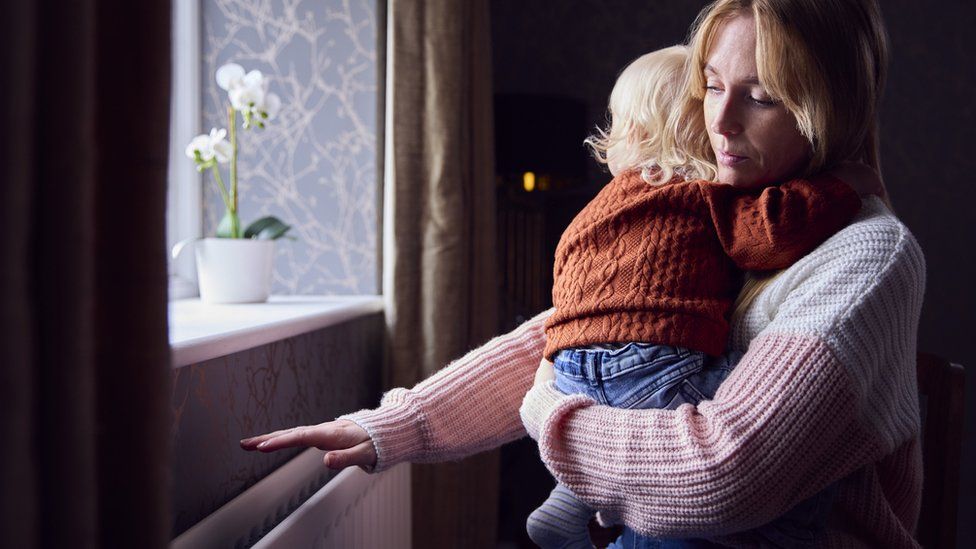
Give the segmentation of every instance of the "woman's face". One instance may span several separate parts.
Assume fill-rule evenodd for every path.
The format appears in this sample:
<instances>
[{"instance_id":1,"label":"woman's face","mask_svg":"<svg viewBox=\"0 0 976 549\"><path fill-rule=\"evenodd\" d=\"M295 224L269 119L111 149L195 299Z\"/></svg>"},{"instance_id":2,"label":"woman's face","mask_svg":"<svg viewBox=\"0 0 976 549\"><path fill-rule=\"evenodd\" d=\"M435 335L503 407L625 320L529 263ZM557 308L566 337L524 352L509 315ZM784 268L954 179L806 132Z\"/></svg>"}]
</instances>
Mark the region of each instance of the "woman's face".
<instances>
[{"instance_id":1,"label":"woman's face","mask_svg":"<svg viewBox=\"0 0 976 549\"><path fill-rule=\"evenodd\" d=\"M810 153L809 142L799 133L794 116L778 101L768 95L757 77L755 20L751 14L744 13L734 17L720 27L707 57L704 72L706 87L703 106L706 127L717 162L719 182L747 188L782 182L801 171L808 161Z\"/></svg>"}]
</instances>

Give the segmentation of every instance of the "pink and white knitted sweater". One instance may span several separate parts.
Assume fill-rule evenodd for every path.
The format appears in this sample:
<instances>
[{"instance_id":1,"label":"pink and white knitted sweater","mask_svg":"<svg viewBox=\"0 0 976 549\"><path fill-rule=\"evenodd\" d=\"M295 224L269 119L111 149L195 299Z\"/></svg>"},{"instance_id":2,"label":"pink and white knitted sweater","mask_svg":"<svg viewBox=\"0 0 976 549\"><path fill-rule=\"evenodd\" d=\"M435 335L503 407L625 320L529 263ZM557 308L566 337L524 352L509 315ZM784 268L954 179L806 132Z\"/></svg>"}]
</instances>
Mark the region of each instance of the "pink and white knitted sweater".
<instances>
[{"instance_id":1,"label":"pink and white knitted sweater","mask_svg":"<svg viewBox=\"0 0 976 549\"><path fill-rule=\"evenodd\" d=\"M730 347L749 351L710 401L669 410L628 410L602 406L581 395L563 395L550 383L530 388L545 345L543 327L549 311L472 351L412 389L393 389L385 395L379 408L342 416L362 426L371 435L378 455L377 472L402 461L433 462L461 458L529 434L538 440L542 458L556 477L588 503L646 535L669 537L707 536L737 547L754 545L747 536L735 534L769 522L799 502L835 482L839 482L823 547L917 547L912 535L921 503L920 425L915 372L916 335L924 285L924 258L911 233L875 198L869 198L853 223L782 273L760 293L733 330Z\"/></svg>"}]
</instances>

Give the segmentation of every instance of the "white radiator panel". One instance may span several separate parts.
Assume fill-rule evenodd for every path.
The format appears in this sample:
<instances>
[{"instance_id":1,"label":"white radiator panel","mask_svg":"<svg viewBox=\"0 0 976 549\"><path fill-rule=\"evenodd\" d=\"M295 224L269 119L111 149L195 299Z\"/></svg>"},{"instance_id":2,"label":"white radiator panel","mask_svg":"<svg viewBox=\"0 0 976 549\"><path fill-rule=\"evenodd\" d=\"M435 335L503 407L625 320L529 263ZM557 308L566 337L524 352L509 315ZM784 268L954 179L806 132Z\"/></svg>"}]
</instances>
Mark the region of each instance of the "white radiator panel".
<instances>
[{"instance_id":1,"label":"white radiator panel","mask_svg":"<svg viewBox=\"0 0 976 549\"><path fill-rule=\"evenodd\" d=\"M383 473L370 475L356 467L348 468L330 480L302 504L297 505L323 482L327 472L322 462L323 451L309 448L182 534L172 541L170 549L247 548L350 548L354 549L391 548L411 548L411 500L409 464L402 464Z\"/></svg>"},{"instance_id":2,"label":"white radiator panel","mask_svg":"<svg viewBox=\"0 0 976 549\"><path fill-rule=\"evenodd\" d=\"M409 464L401 464L381 474L370 475L355 467L344 470L271 531L255 545L253 549L329 548L382 549L411 547L411 490Z\"/></svg>"}]
</instances>

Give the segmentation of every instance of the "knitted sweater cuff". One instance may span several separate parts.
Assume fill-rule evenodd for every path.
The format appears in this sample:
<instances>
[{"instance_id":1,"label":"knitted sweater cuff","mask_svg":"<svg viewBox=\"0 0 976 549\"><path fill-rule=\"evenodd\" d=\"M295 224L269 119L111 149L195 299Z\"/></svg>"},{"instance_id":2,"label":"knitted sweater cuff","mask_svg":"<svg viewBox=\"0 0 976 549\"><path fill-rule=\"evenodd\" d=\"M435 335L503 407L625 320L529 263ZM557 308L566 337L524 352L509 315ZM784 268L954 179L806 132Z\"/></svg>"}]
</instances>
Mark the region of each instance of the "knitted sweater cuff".
<instances>
[{"instance_id":1,"label":"knitted sweater cuff","mask_svg":"<svg viewBox=\"0 0 976 549\"><path fill-rule=\"evenodd\" d=\"M419 411L411 401L408 391L401 388L390 390L383 398L380 407L375 409L366 409L343 415L337 418L352 421L365 430L372 441L377 458L375 466L361 466L368 473L381 472L405 461L409 461L423 454L427 438L423 434Z\"/></svg>"},{"instance_id":2,"label":"knitted sweater cuff","mask_svg":"<svg viewBox=\"0 0 976 549\"><path fill-rule=\"evenodd\" d=\"M551 419L560 416L563 410L595 404L593 400L583 395L566 395L557 389L553 380L545 383L536 385L527 392L519 411L524 426L530 437L538 442L541 431L548 431Z\"/></svg>"}]
</instances>

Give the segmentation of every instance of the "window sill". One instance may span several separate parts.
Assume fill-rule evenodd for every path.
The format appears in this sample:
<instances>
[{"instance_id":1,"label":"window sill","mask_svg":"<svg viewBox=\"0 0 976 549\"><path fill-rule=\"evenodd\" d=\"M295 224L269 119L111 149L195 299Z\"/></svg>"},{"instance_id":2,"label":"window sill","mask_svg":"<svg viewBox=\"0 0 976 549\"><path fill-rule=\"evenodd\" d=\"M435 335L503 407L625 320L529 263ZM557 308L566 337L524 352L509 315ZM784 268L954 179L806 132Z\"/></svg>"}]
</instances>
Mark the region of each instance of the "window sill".
<instances>
[{"instance_id":1,"label":"window sill","mask_svg":"<svg viewBox=\"0 0 976 549\"><path fill-rule=\"evenodd\" d=\"M172 367L177 368L230 354L341 323L354 318L384 310L382 296L272 296L267 303L230 305L203 304L198 298L174 300L169 303L169 333Z\"/></svg>"}]
</instances>

